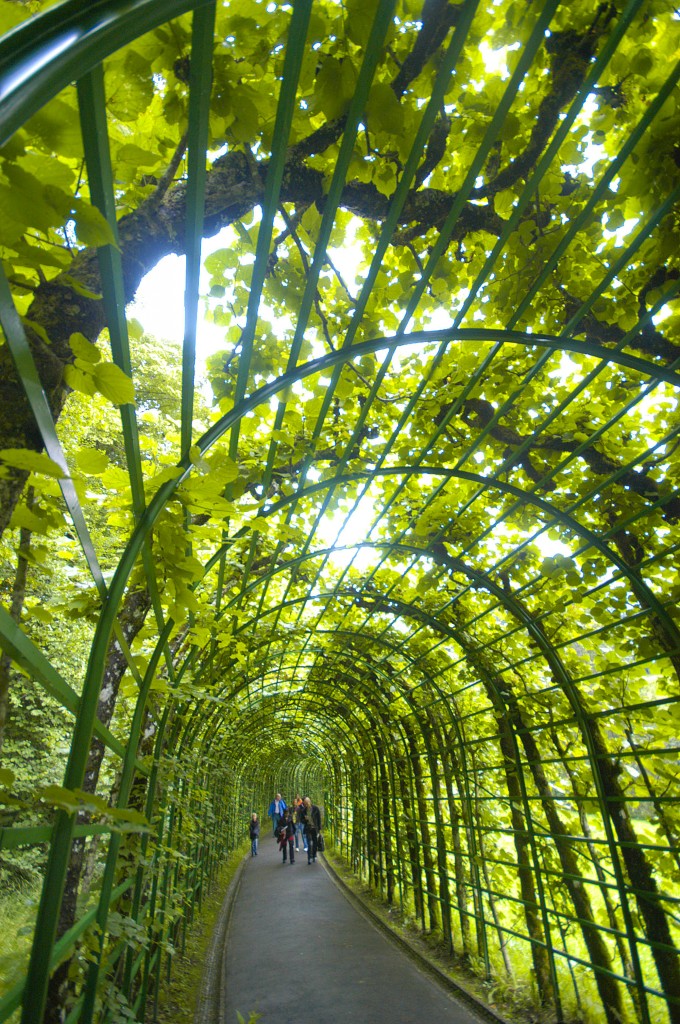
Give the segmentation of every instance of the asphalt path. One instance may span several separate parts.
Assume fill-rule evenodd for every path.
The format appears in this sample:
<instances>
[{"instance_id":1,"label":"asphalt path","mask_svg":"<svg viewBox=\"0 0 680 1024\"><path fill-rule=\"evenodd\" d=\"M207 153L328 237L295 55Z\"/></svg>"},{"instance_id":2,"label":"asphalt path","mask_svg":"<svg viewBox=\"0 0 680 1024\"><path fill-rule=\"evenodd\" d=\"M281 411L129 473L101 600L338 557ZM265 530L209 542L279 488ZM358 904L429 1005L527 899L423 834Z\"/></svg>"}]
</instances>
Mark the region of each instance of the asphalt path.
<instances>
[{"instance_id":1,"label":"asphalt path","mask_svg":"<svg viewBox=\"0 0 680 1024\"><path fill-rule=\"evenodd\" d=\"M419 968L344 897L323 866L322 857L309 866L302 847L293 864L282 864L277 842L267 833L260 837L259 856L248 859L232 911L224 959L223 1024L237 1024L239 1011L247 1023L250 1012L261 1013L261 1024L393 1024L477 1024L480 1019L454 1001L453 997Z\"/></svg>"}]
</instances>

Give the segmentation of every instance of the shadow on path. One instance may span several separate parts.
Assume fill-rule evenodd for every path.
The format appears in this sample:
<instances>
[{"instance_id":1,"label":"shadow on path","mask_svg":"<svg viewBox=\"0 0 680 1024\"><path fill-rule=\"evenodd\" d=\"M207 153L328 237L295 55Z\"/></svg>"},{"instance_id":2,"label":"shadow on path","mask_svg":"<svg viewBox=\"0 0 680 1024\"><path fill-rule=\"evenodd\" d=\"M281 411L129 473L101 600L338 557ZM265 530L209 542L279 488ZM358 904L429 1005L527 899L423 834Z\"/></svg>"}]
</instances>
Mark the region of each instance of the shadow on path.
<instances>
[{"instance_id":1,"label":"shadow on path","mask_svg":"<svg viewBox=\"0 0 680 1024\"><path fill-rule=\"evenodd\" d=\"M479 1018L457 1003L360 914L340 892L324 868L321 859L309 866L302 848L293 864L282 865L278 845L269 834L261 837L259 857L248 859L232 913L224 965L225 1012L221 1024L237 1024L237 1010L247 1019L252 1010L262 1014L262 1024L438 1024L479 1024Z\"/></svg>"}]
</instances>

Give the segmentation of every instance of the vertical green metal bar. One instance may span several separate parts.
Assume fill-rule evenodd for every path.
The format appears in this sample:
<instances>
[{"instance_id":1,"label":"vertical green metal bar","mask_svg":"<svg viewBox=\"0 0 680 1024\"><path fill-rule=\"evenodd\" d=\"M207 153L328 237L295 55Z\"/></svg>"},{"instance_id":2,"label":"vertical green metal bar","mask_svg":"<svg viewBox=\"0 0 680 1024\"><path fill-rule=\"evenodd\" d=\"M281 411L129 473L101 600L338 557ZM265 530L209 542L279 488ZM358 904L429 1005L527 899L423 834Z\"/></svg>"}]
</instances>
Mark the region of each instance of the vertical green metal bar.
<instances>
[{"instance_id":1,"label":"vertical green metal bar","mask_svg":"<svg viewBox=\"0 0 680 1024\"><path fill-rule=\"evenodd\" d=\"M432 795L437 859L437 869L436 874L438 882L442 921L442 930L450 950L452 946L452 923L451 904L446 861L447 848L444 825L440 805L438 759L437 754L433 748L432 735L433 723L427 709L424 713L427 726L422 727L423 740L426 748L430 787Z\"/></svg>"},{"instance_id":2,"label":"vertical green metal bar","mask_svg":"<svg viewBox=\"0 0 680 1024\"><path fill-rule=\"evenodd\" d=\"M166 852L163 868L163 879L160 885L161 893L161 898L159 910L160 926L158 934L159 957L154 979L153 1010L154 1021L157 1017L163 962L163 947L169 931L168 924L168 906L170 891L170 881L172 874L170 858ZM173 792L168 794L168 834L167 847L168 851L173 849L175 830L176 806L176 796L173 782ZM154 887L157 883L157 875L154 879Z\"/></svg>"},{"instance_id":3,"label":"vertical green metal bar","mask_svg":"<svg viewBox=\"0 0 680 1024\"><path fill-rule=\"evenodd\" d=\"M478 947L481 951L485 967L486 981L490 980L491 972L485 903L485 895L479 870L479 864L475 861L476 873L476 893L477 897L475 909L476 913L475 923ZM483 849L482 829L479 812L478 789L478 778L479 770L477 764L476 752L474 748L470 752L470 761L473 781L471 786L470 801L470 830L476 832L474 839L475 857L481 857Z\"/></svg>"},{"instance_id":4,"label":"vertical green metal bar","mask_svg":"<svg viewBox=\"0 0 680 1024\"><path fill-rule=\"evenodd\" d=\"M153 762L148 784L145 808L145 816L149 822L154 816L154 811L161 756L170 709L169 702L164 710L159 727L154 749ZM140 863L137 868L131 915L138 923L141 915L145 871L144 866ZM126 962L122 991L129 1001L132 978L132 957L128 955ZM162 843L165 815L161 807L159 812L156 839L157 848ZM149 946L145 960L145 969L143 973L143 988L147 980L146 966L153 951L154 937L150 926L148 938ZM141 852L141 859L146 860L149 842L149 837L147 833L142 839ZM158 848L153 854L153 860L159 861ZM153 905L150 898L150 912L153 917ZM144 994L142 1005L147 1001Z\"/></svg>"},{"instance_id":5,"label":"vertical green metal bar","mask_svg":"<svg viewBox=\"0 0 680 1024\"><path fill-rule=\"evenodd\" d=\"M114 361L127 376L132 377L132 370L125 312L125 293L118 237L112 171L108 141L103 66L100 64L77 82L78 97L85 157L88 169L90 195L93 203L106 218L117 244L104 246L97 250L102 281L103 298ZM145 505L138 431L134 405L127 404L120 407L127 466L130 479L135 517L141 515Z\"/></svg>"},{"instance_id":6,"label":"vertical green metal bar","mask_svg":"<svg viewBox=\"0 0 680 1024\"><path fill-rule=\"evenodd\" d=\"M118 235L114 188L108 134L103 66L99 65L78 82L78 96L83 143L89 176L89 184L92 201L106 219L117 244L98 248L98 254L104 304L114 361L128 376L133 377L125 312L125 291L120 253L117 243ZM120 408L127 468L131 485L133 511L137 521L145 509L145 499L138 430L134 406L127 404ZM163 614L156 580L154 560L146 542L141 550L154 612L160 632L164 627ZM165 658L170 678L172 678L172 658L166 646Z\"/></svg>"},{"instance_id":7,"label":"vertical green metal bar","mask_svg":"<svg viewBox=\"0 0 680 1024\"><path fill-rule=\"evenodd\" d=\"M36 921L33 945L29 962L22 1012L22 1024L33 1024L43 1018L49 978L49 954L54 943L73 837L74 816L60 809L57 813L44 876L43 888ZM99 633L91 649L88 670L81 697L64 778L64 787L70 789L78 788L82 785L95 721L101 676L98 666L102 666L113 621L113 608L110 597L104 604L104 614L110 621L109 629Z\"/></svg>"},{"instance_id":8,"label":"vertical green metal bar","mask_svg":"<svg viewBox=\"0 0 680 1024\"><path fill-rule=\"evenodd\" d=\"M122 840L122 833L114 833L111 837L102 879L97 917L99 949L90 963L85 984L83 1005L80 1019L86 1024L90 1024L94 1012L98 978L105 941L107 924L119 850ZM155 676L160 656L171 629L169 622L157 643L148 665L138 697L130 728L125 758L123 764L116 806L120 809L126 806L133 783L136 754L144 719L144 713L150 688Z\"/></svg>"},{"instance_id":9,"label":"vertical green metal bar","mask_svg":"<svg viewBox=\"0 0 680 1024\"><path fill-rule=\"evenodd\" d=\"M190 78L188 145L188 176L186 208L186 279L184 305L185 319L182 362L181 423L181 454L186 455L192 443L192 432L197 324L206 174L206 154L208 146L210 104L212 81L212 54L216 8L214 2L195 11L193 15Z\"/></svg>"},{"instance_id":10,"label":"vertical green metal bar","mask_svg":"<svg viewBox=\"0 0 680 1024\"><path fill-rule=\"evenodd\" d=\"M529 839L532 851L532 856L536 887L545 936L547 954L554 995L556 1018L559 1024L563 1023L564 1018L555 955L552 940L552 931L546 898L544 877L541 868L541 861L537 837L538 831L535 826L531 805L527 790L527 785L516 732L513 724L510 720L510 732L512 739L515 761ZM499 695L503 701L503 694L497 689Z\"/></svg>"},{"instance_id":11,"label":"vertical green metal bar","mask_svg":"<svg viewBox=\"0 0 680 1024\"><path fill-rule=\"evenodd\" d=\"M312 7L311 0L294 0L293 10L284 60L283 78L273 133L274 145L265 183L261 222L258 237L245 326L241 338L241 351L234 400L234 406L241 401L246 391L262 289L264 284L275 216L284 172L288 141L294 112L298 81L305 49L305 44ZM234 424L230 441L230 457L235 458L238 446L239 424Z\"/></svg>"},{"instance_id":12,"label":"vertical green metal bar","mask_svg":"<svg viewBox=\"0 0 680 1024\"><path fill-rule=\"evenodd\" d=\"M63 450L57 436L54 421L47 397L42 386L26 336L23 324L16 310L4 270L0 263L0 322L19 377L39 429L47 454L62 470L63 474L59 479L59 484L91 574L101 596L106 594L106 586L69 469Z\"/></svg>"}]
</instances>

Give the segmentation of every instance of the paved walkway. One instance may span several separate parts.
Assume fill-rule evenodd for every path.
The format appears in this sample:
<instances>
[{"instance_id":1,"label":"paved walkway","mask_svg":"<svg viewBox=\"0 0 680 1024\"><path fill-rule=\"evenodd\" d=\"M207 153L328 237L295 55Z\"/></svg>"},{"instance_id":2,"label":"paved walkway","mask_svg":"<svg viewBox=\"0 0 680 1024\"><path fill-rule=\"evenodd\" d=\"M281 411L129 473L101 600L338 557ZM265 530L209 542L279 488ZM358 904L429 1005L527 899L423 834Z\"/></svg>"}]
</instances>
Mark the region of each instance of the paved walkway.
<instances>
[{"instance_id":1,"label":"paved walkway","mask_svg":"<svg viewBox=\"0 0 680 1024\"><path fill-rule=\"evenodd\" d=\"M226 1015L221 1024L236 1024L238 1010L247 1022L250 1011L260 1012L262 1024L479 1024L479 1018L458 1004L353 907L333 882L320 859L310 866L301 848L293 865L282 865L277 842L265 831L257 858L248 858L232 914L225 958Z\"/></svg>"}]
</instances>

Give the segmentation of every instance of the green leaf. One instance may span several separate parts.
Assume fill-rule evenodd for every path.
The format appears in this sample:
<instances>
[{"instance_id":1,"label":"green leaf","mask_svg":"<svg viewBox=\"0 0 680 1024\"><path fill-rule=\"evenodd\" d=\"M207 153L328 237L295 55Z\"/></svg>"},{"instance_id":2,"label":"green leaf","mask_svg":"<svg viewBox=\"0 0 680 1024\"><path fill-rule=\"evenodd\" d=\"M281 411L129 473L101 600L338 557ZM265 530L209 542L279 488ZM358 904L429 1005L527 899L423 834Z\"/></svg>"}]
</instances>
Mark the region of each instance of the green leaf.
<instances>
[{"instance_id":1,"label":"green leaf","mask_svg":"<svg viewBox=\"0 0 680 1024\"><path fill-rule=\"evenodd\" d=\"M103 362L96 365L93 369L93 375L96 389L115 405L134 404L135 394L133 381L114 363Z\"/></svg>"},{"instance_id":2,"label":"green leaf","mask_svg":"<svg viewBox=\"0 0 680 1024\"><path fill-rule=\"evenodd\" d=\"M15 774L10 769L4 768L0 768L0 787L11 789L16 779Z\"/></svg>"},{"instance_id":3,"label":"green leaf","mask_svg":"<svg viewBox=\"0 0 680 1024\"><path fill-rule=\"evenodd\" d=\"M3 237L3 243L7 244L19 237L31 226L46 234L53 227L62 226L70 212L70 198L58 188L53 188L49 198L45 194L46 190L40 180L17 165L10 165L5 168L8 184L0 186L0 211L3 230L9 231L9 237ZM54 204L53 195L61 196L61 202ZM20 225L18 231L13 229L14 224Z\"/></svg>"},{"instance_id":4,"label":"green leaf","mask_svg":"<svg viewBox=\"0 0 680 1024\"><path fill-rule=\"evenodd\" d=\"M109 460L107 455L97 448L85 447L76 452L76 462L79 469L84 473L88 475L98 475L104 472L109 466Z\"/></svg>"},{"instance_id":5,"label":"green leaf","mask_svg":"<svg viewBox=\"0 0 680 1024\"><path fill-rule=\"evenodd\" d=\"M232 98L232 108L235 118L228 131L240 142L248 142L257 136L259 124L259 112L256 104L250 94L250 90L240 89Z\"/></svg>"},{"instance_id":6,"label":"green leaf","mask_svg":"<svg viewBox=\"0 0 680 1024\"><path fill-rule=\"evenodd\" d=\"M158 473L152 477L146 482L148 486L156 490L163 484L169 481L178 478L183 472L182 467L172 466L163 469Z\"/></svg>"},{"instance_id":7,"label":"green leaf","mask_svg":"<svg viewBox=\"0 0 680 1024\"><path fill-rule=\"evenodd\" d=\"M315 94L318 105L329 121L334 120L342 115L346 110L354 90L356 79L356 71L351 61L347 58L338 61L334 56L325 59L321 66L315 82Z\"/></svg>"},{"instance_id":8,"label":"green leaf","mask_svg":"<svg viewBox=\"0 0 680 1024\"><path fill-rule=\"evenodd\" d=\"M65 471L55 462L45 454L28 449L5 449L0 451L0 461L13 468L58 478L66 476Z\"/></svg>"},{"instance_id":9,"label":"green leaf","mask_svg":"<svg viewBox=\"0 0 680 1024\"><path fill-rule=\"evenodd\" d=\"M44 536L48 534L50 525L46 518L37 514L25 504L19 503L14 508L10 522L11 527L15 529L26 529L33 533Z\"/></svg>"},{"instance_id":10,"label":"green leaf","mask_svg":"<svg viewBox=\"0 0 680 1024\"><path fill-rule=\"evenodd\" d=\"M69 344L71 349L75 356L89 363L98 363L101 359L101 354L95 345L90 342L83 334L76 332L69 337Z\"/></svg>"},{"instance_id":11,"label":"green leaf","mask_svg":"<svg viewBox=\"0 0 680 1024\"><path fill-rule=\"evenodd\" d=\"M624 226L625 219L621 210L617 209L608 214L606 226L608 231L613 232Z\"/></svg>"},{"instance_id":12,"label":"green leaf","mask_svg":"<svg viewBox=\"0 0 680 1024\"><path fill-rule=\"evenodd\" d=\"M51 342L45 328L40 324L26 317L24 317L22 321L25 326L36 333L47 346L51 346Z\"/></svg>"},{"instance_id":13,"label":"green leaf","mask_svg":"<svg viewBox=\"0 0 680 1024\"><path fill-rule=\"evenodd\" d=\"M213 278L223 276L225 270L228 268L232 269L237 267L239 263L239 258L238 251L232 248L228 249L222 249L216 250L205 258L204 263L205 269L210 273Z\"/></svg>"},{"instance_id":14,"label":"green leaf","mask_svg":"<svg viewBox=\"0 0 680 1024\"><path fill-rule=\"evenodd\" d=\"M367 104L367 111L369 118L369 126L390 134L400 134L404 125L404 112L391 86L387 83L377 83L372 87Z\"/></svg>"},{"instance_id":15,"label":"green leaf","mask_svg":"<svg viewBox=\"0 0 680 1024\"><path fill-rule=\"evenodd\" d=\"M128 319L128 335L131 340L139 340L143 337L144 331L143 325L135 318Z\"/></svg>"},{"instance_id":16,"label":"green leaf","mask_svg":"<svg viewBox=\"0 0 680 1024\"><path fill-rule=\"evenodd\" d=\"M77 238L81 244L91 247L101 247L109 244L118 247L112 228L99 210L88 202L78 198L74 203L74 214Z\"/></svg>"},{"instance_id":17,"label":"green leaf","mask_svg":"<svg viewBox=\"0 0 680 1024\"><path fill-rule=\"evenodd\" d=\"M61 281L66 284L75 292L83 297L97 301L102 300L102 295L94 292L89 289L75 278L68 274L62 274Z\"/></svg>"},{"instance_id":18,"label":"green leaf","mask_svg":"<svg viewBox=\"0 0 680 1024\"><path fill-rule=\"evenodd\" d=\"M580 581L577 570L576 564L572 558L559 554L545 558L541 564L541 573L549 578L554 579L564 574L571 573L575 574L577 581Z\"/></svg>"},{"instance_id":19,"label":"green leaf","mask_svg":"<svg viewBox=\"0 0 680 1024\"><path fill-rule=\"evenodd\" d=\"M67 385L75 391L91 396L96 394L97 389L92 375L71 364L67 364L64 369L64 379Z\"/></svg>"},{"instance_id":20,"label":"green leaf","mask_svg":"<svg viewBox=\"0 0 680 1024\"><path fill-rule=\"evenodd\" d=\"M265 517L257 516L246 525L254 532L267 533L270 527L269 520Z\"/></svg>"},{"instance_id":21,"label":"green leaf","mask_svg":"<svg viewBox=\"0 0 680 1024\"><path fill-rule=\"evenodd\" d=\"M117 153L118 159L124 162L133 164L135 166L155 166L159 161L159 155L132 143L128 143L119 147Z\"/></svg>"},{"instance_id":22,"label":"green leaf","mask_svg":"<svg viewBox=\"0 0 680 1024\"><path fill-rule=\"evenodd\" d=\"M509 219L513 211L513 206L516 198L514 194L511 190L505 190L498 193L494 196L494 208L499 217L505 220Z\"/></svg>"},{"instance_id":23,"label":"green leaf","mask_svg":"<svg viewBox=\"0 0 680 1024\"><path fill-rule=\"evenodd\" d=\"M117 821L121 821L146 826L148 827L149 823L145 816L140 812L133 808L115 808L107 807L106 812L109 817Z\"/></svg>"},{"instance_id":24,"label":"green leaf","mask_svg":"<svg viewBox=\"0 0 680 1024\"><path fill-rule=\"evenodd\" d=\"M368 41L378 4L378 0L345 0L345 9L347 13L345 25L348 37L358 46L364 47Z\"/></svg>"},{"instance_id":25,"label":"green leaf","mask_svg":"<svg viewBox=\"0 0 680 1024\"><path fill-rule=\"evenodd\" d=\"M51 612L46 609L42 604L36 604L32 605L26 605L25 610L28 617L36 620L44 624L49 624L54 621L54 617Z\"/></svg>"},{"instance_id":26,"label":"green leaf","mask_svg":"<svg viewBox=\"0 0 680 1024\"><path fill-rule=\"evenodd\" d=\"M48 785L39 792L39 796L42 801L49 804L70 814L74 813L82 806L75 791L56 785Z\"/></svg>"},{"instance_id":27,"label":"green leaf","mask_svg":"<svg viewBox=\"0 0 680 1024\"><path fill-rule=\"evenodd\" d=\"M27 134L41 143L48 152L78 159L82 158L82 136L76 107L58 97L53 99L33 116L24 126Z\"/></svg>"}]
</instances>

